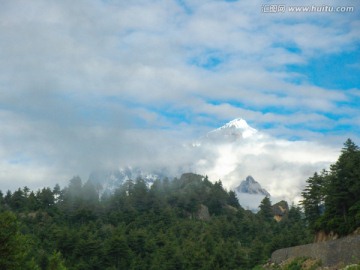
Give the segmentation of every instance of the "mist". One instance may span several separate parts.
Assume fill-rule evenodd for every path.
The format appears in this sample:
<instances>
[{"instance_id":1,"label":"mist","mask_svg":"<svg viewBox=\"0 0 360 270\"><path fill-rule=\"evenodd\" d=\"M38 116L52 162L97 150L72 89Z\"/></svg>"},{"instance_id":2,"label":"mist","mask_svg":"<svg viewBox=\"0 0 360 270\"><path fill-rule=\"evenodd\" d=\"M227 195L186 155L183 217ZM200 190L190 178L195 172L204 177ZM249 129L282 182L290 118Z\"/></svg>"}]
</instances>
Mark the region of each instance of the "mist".
<instances>
[{"instance_id":1,"label":"mist","mask_svg":"<svg viewBox=\"0 0 360 270\"><path fill-rule=\"evenodd\" d=\"M126 166L142 167L146 171L165 167L171 176L190 171L208 175L213 182L221 179L229 190L250 174L275 196L293 198L297 196L307 177L316 170L328 167L333 161L346 138L359 139L359 101L358 76L349 76L358 73L357 56L359 36L359 14L301 14L279 14L275 16L261 13L262 1L206 1L181 3L177 1L140 1L119 3L112 1L28 1L12 0L4 2L0 11L0 133L0 189L4 190L27 186L33 189L59 184L66 185L75 174L86 180L92 171L114 169ZM237 117L242 117L255 127L269 135L272 139L233 145L203 145L197 148L191 145L208 132ZM328 60L327 65L316 65L318 59ZM344 61L337 60L340 54L346 56Z\"/></svg>"}]
</instances>

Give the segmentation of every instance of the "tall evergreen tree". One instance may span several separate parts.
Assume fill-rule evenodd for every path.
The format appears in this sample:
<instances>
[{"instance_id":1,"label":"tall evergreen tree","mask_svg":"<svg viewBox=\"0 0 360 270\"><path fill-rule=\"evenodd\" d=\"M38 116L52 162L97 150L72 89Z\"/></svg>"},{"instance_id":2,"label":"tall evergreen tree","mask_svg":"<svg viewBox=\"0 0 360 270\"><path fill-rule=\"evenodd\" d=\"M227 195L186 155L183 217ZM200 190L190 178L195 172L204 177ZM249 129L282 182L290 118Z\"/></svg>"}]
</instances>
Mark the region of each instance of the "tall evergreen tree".
<instances>
[{"instance_id":1,"label":"tall evergreen tree","mask_svg":"<svg viewBox=\"0 0 360 270\"><path fill-rule=\"evenodd\" d=\"M54 206L55 205L55 201L53 193L50 188L44 188L40 191L38 191L37 195L40 205L42 209L48 209Z\"/></svg>"},{"instance_id":2,"label":"tall evergreen tree","mask_svg":"<svg viewBox=\"0 0 360 270\"><path fill-rule=\"evenodd\" d=\"M258 213L258 215L262 218L267 221L273 220L274 214L273 214L271 202L268 196L266 196L261 202L259 207L260 209Z\"/></svg>"},{"instance_id":3,"label":"tall evergreen tree","mask_svg":"<svg viewBox=\"0 0 360 270\"><path fill-rule=\"evenodd\" d=\"M60 252L55 252L50 256L49 261L49 263L47 269L48 270L67 270L67 268L65 266L64 261Z\"/></svg>"},{"instance_id":4,"label":"tall evergreen tree","mask_svg":"<svg viewBox=\"0 0 360 270\"><path fill-rule=\"evenodd\" d=\"M331 166L329 172L323 171L320 175L316 173L306 181L308 184L302 194L303 198L302 204L304 208L306 217L312 230L315 231L324 230L328 232L334 232L343 235L348 234L360 226L360 200L358 196L360 193L360 151L358 146L349 138L345 143L337 162Z\"/></svg>"},{"instance_id":5,"label":"tall evergreen tree","mask_svg":"<svg viewBox=\"0 0 360 270\"><path fill-rule=\"evenodd\" d=\"M354 219L349 214L349 209L359 201L360 187L360 154L358 146L351 140L349 138L345 143L338 160L335 164L331 166L331 173L327 189L327 195L325 201L325 220L327 220L326 229L329 231L334 231L340 234L346 234L355 229Z\"/></svg>"},{"instance_id":6,"label":"tall evergreen tree","mask_svg":"<svg viewBox=\"0 0 360 270\"><path fill-rule=\"evenodd\" d=\"M0 213L4 208L4 197L2 192L0 189Z\"/></svg>"},{"instance_id":7,"label":"tall evergreen tree","mask_svg":"<svg viewBox=\"0 0 360 270\"><path fill-rule=\"evenodd\" d=\"M24 193L22 189L19 188L19 189L14 192L11 198L10 203L11 208L15 211L22 211L25 209L26 203L26 198Z\"/></svg>"},{"instance_id":8,"label":"tall evergreen tree","mask_svg":"<svg viewBox=\"0 0 360 270\"><path fill-rule=\"evenodd\" d=\"M305 215L311 230L315 231L318 230L319 226L318 222L320 217L323 213L324 209L325 198L326 192L326 186L328 175L327 171L323 170L321 174L315 172L313 176L308 178L307 185L302 193L303 200L301 202L302 206L304 207Z\"/></svg>"},{"instance_id":9,"label":"tall evergreen tree","mask_svg":"<svg viewBox=\"0 0 360 270\"><path fill-rule=\"evenodd\" d=\"M240 205L237 197L235 192L233 191L229 191L229 197L227 203L231 206L238 208L240 207Z\"/></svg>"}]
</instances>

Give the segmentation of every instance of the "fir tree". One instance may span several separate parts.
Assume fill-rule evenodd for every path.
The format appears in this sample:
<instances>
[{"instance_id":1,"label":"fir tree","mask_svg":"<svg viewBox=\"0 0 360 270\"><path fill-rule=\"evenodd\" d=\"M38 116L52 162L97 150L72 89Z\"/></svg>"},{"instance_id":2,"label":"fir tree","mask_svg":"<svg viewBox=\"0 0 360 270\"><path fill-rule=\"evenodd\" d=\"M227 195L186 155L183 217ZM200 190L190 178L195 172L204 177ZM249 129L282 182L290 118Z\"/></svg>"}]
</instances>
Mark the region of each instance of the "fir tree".
<instances>
[{"instance_id":1,"label":"fir tree","mask_svg":"<svg viewBox=\"0 0 360 270\"><path fill-rule=\"evenodd\" d=\"M266 196L261 202L259 207L260 209L258 213L259 217L260 217L265 220L268 221L272 220L274 216L272 209L271 201L270 200L268 196Z\"/></svg>"}]
</instances>

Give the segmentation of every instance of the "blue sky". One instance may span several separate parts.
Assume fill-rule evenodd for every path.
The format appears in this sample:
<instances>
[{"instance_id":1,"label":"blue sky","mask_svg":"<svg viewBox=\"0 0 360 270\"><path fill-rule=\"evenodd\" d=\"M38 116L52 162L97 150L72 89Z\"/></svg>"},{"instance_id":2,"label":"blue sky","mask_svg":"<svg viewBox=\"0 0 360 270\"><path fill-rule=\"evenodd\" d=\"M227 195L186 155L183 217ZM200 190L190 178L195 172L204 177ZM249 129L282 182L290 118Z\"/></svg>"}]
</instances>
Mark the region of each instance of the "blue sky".
<instances>
[{"instance_id":1,"label":"blue sky","mask_svg":"<svg viewBox=\"0 0 360 270\"><path fill-rule=\"evenodd\" d=\"M311 84L326 88L347 90L357 88L360 84L360 79L358 75L360 55L360 44L353 50L347 51L339 53L327 55L323 55L319 57L315 57L303 66L292 66L287 69L290 71L298 72L305 75Z\"/></svg>"},{"instance_id":2,"label":"blue sky","mask_svg":"<svg viewBox=\"0 0 360 270\"><path fill-rule=\"evenodd\" d=\"M271 2L263 0L246 1L197 0L75 1L58 1L36 0L32 1L4 0L0 12L0 158L0 183L12 183L16 186L25 184L39 186L49 179L65 179L77 173L84 174L100 166L116 166L137 158L146 149L159 148L159 142L176 143L197 138L209 131L237 117L243 117L254 127L274 137L289 140L306 140L339 147L349 137L359 144L360 108L360 6L357 0L306 0L296 1L296 5L314 5L355 6L355 11L346 13L261 13L261 7ZM293 2L284 0L276 3L288 6Z\"/></svg>"}]
</instances>

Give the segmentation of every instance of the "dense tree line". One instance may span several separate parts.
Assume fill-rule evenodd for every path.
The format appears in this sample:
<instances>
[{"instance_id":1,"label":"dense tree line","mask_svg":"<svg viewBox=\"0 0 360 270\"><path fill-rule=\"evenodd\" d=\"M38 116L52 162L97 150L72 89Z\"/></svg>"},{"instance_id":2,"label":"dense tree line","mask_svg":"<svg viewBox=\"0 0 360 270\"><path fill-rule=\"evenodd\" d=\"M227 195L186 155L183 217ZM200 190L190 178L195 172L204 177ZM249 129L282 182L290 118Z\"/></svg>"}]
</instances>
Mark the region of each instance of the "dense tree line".
<instances>
[{"instance_id":1,"label":"dense tree line","mask_svg":"<svg viewBox=\"0 0 360 270\"><path fill-rule=\"evenodd\" d=\"M303 198L302 204L304 208L305 214L310 228L313 232L324 231L327 233L333 232L341 236L351 233L360 226L360 152L359 148L352 140L348 139L345 143L338 160L334 164L330 166L330 170L324 170L320 173L316 173L307 180L307 185L302 194Z\"/></svg>"},{"instance_id":2,"label":"dense tree line","mask_svg":"<svg viewBox=\"0 0 360 270\"><path fill-rule=\"evenodd\" d=\"M44 188L35 192L25 187L12 192L0 193L0 269L42 269L46 270L65 269L198 269L250 269L256 265L265 262L276 249L308 242L309 236L299 207L292 206L287 216L280 222L274 221L269 198L265 198L260 205L260 211L256 214L242 208L239 204L234 192L224 190L221 181L212 184L206 177L194 174L184 174L179 178L158 180L149 188L142 179L128 180L112 194L100 196L99 188L89 181L84 184L78 176L71 179L68 186L62 189L57 185L53 188Z\"/></svg>"}]
</instances>

